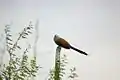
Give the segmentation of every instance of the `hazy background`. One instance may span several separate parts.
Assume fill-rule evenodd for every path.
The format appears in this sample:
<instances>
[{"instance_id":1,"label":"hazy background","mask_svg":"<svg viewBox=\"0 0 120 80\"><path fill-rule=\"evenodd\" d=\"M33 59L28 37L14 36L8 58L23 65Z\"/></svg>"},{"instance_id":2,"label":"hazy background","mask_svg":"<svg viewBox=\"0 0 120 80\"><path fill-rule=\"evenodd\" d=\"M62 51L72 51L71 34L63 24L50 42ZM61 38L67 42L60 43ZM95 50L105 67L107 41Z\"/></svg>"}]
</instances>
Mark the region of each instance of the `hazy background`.
<instances>
[{"instance_id":1,"label":"hazy background","mask_svg":"<svg viewBox=\"0 0 120 80\"><path fill-rule=\"evenodd\" d=\"M0 0L0 33L3 33L4 28L5 24L12 24L11 29L14 33L14 36L15 34L23 29L23 27L29 23L29 21L33 21L34 24L38 18L39 20L39 39L37 47L38 47L37 52L38 64L39 64L43 67L39 74L39 76L37 80L45 80L49 72L50 68L54 67L53 66L55 53L56 46L53 41L53 38L54 34L58 34L62 37L69 41L72 44L85 51L89 54L89 56L85 56L78 53L72 50L68 50L62 49L62 53L66 54L68 59L69 65L68 67L75 66L77 69L77 73L79 76L78 80L120 80L120 27L120 1L118 0Z\"/></svg>"}]
</instances>

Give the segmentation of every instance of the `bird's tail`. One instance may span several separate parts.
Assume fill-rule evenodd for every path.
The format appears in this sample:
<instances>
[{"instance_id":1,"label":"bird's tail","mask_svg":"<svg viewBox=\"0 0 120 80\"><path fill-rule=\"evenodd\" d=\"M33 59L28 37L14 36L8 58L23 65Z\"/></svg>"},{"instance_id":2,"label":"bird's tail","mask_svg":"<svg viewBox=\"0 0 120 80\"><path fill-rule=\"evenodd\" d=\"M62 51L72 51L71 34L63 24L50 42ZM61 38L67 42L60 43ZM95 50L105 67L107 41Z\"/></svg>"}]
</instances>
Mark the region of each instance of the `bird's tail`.
<instances>
[{"instance_id":1,"label":"bird's tail","mask_svg":"<svg viewBox=\"0 0 120 80\"><path fill-rule=\"evenodd\" d=\"M70 48L82 54L87 55L89 55L87 53L80 50L74 47L70 46Z\"/></svg>"}]
</instances>

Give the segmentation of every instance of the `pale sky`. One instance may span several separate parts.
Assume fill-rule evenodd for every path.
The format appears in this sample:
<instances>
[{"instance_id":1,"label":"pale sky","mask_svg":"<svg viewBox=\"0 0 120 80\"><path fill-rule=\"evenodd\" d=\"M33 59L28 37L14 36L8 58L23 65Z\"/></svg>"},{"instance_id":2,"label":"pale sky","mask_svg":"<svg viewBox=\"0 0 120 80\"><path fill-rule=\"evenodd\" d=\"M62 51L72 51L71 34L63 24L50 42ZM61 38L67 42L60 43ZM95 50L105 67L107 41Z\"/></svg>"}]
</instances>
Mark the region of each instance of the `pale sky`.
<instances>
[{"instance_id":1,"label":"pale sky","mask_svg":"<svg viewBox=\"0 0 120 80\"><path fill-rule=\"evenodd\" d=\"M0 33L2 33L4 28L4 24L12 23L11 29L12 28L13 33L15 34L23 29L24 25L28 25L29 21L33 21L35 23L36 20L39 19L39 39L37 47L38 47L37 52L38 64L39 64L43 67L40 72L37 80L45 80L49 72L49 69L53 67L56 45L53 40L53 36L56 34L60 34L59 35L67 40L73 45L82 50L86 51L89 55L90 56L85 56L78 53L72 50L68 50L62 49L62 53L66 54L68 59L69 64L68 65L69 67L74 66L77 68L77 73L79 76L78 80L120 80L120 62L119 64L120 58L120 6L120 1L118 0L0 0Z\"/></svg>"}]
</instances>

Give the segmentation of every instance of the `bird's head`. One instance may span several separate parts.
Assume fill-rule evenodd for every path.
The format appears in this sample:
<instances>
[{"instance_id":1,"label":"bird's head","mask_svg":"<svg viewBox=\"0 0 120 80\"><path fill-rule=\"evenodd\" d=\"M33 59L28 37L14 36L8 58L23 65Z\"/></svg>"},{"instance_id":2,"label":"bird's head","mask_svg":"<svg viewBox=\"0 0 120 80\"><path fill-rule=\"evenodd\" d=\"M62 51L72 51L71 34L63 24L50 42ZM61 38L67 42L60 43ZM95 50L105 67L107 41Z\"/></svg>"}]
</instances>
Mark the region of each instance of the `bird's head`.
<instances>
[{"instance_id":1,"label":"bird's head","mask_svg":"<svg viewBox=\"0 0 120 80\"><path fill-rule=\"evenodd\" d=\"M61 38L57 35L54 36L54 41L56 41Z\"/></svg>"}]
</instances>

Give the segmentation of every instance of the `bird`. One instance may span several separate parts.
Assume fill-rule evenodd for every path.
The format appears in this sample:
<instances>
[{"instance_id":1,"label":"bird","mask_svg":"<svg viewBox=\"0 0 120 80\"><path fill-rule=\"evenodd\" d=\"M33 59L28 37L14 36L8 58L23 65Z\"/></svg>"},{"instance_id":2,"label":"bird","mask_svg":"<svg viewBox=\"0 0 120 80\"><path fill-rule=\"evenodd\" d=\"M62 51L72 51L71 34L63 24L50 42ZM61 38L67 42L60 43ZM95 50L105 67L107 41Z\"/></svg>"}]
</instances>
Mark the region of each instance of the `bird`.
<instances>
[{"instance_id":1,"label":"bird","mask_svg":"<svg viewBox=\"0 0 120 80\"><path fill-rule=\"evenodd\" d=\"M72 49L78 52L87 56L88 54L85 52L74 47L69 44L69 42L62 38L57 35L54 36L54 41L57 45L62 47L66 49Z\"/></svg>"}]
</instances>

